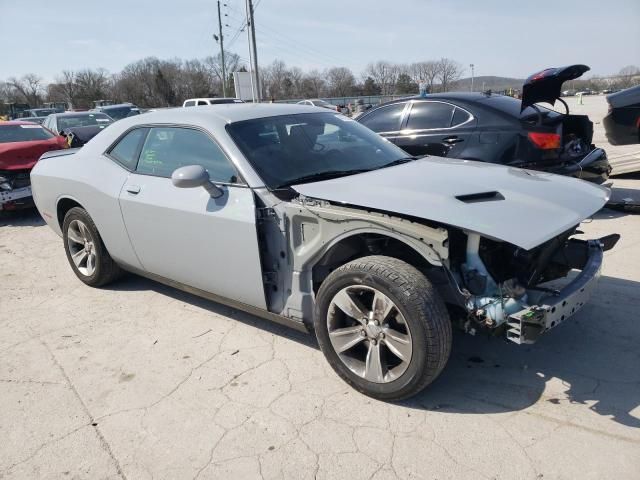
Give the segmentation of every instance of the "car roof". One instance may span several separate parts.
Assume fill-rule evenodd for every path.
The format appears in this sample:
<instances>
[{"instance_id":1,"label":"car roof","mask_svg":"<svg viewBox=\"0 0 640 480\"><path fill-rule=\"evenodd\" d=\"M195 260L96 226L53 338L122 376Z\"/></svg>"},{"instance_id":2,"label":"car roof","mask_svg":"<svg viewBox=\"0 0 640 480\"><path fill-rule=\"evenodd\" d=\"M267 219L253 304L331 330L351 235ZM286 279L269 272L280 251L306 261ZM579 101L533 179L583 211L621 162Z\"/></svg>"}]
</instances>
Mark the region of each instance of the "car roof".
<instances>
[{"instance_id":1,"label":"car roof","mask_svg":"<svg viewBox=\"0 0 640 480\"><path fill-rule=\"evenodd\" d=\"M138 108L137 106L131 103L120 103L122 104L117 104L101 106L95 108L102 109L116 108L127 107Z\"/></svg>"},{"instance_id":2,"label":"car roof","mask_svg":"<svg viewBox=\"0 0 640 480\"><path fill-rule=\"evenodd\" d=\"M486 100L492 96L505 96L500 94L492 93L488 94L479 92L448 92L444 93L440 93L428 94L424 96L419 95L400 98L384 103L389 104L413 100L440 100L465 101L470 102Z\"/></svg>"},{"instance_id":3,"label":"car roof","mask_svg":"<svg viewBox=\"0 0 640 480\"><path fill-rule=\"evenodd\" d=\"M185 102L188 101L211 101L230 100L241 100L235 97L202 97L200 98L190 98L185 100Z\"/></svg>"},{"instance_id":4,"label":"car roof","mask_svg":"<svg viewBox=\"0 0 640 480\"><path fill-rule=\"evenodd\" d=\"M33 125L33 121L17 120L10 120L8 121L0 121L0 126L15 125ZM31 117L34 118L36 117Z\"/></svg>"},{"instance_id":5,"label":"car roof","mask_svg":"<svg viewBox=\"0 0 640 480\"><path fill-rule=\"evenodd\" d=\"M63 112L51 114L51 116L59 117L70 116L94 115L97 114L107 115L108 114L98 111L66 111L68 112Z\"/></svg>"},{"instance_id":6,"label":"car roof","mask_svg":"<svg viewBox=\"0 0 640 480\"><path fill-rule=\"evenodd\" d=\"M205 124L214 127L245 120L275 116L308 113L326 113L326 109L312 106L295 104L243 103L239 104L217 104L198 107L197 109L170 109L145 113L134 117L130 117L119 122L126 122L132 124L165 123Z\"/></svg>"}]
</instances>

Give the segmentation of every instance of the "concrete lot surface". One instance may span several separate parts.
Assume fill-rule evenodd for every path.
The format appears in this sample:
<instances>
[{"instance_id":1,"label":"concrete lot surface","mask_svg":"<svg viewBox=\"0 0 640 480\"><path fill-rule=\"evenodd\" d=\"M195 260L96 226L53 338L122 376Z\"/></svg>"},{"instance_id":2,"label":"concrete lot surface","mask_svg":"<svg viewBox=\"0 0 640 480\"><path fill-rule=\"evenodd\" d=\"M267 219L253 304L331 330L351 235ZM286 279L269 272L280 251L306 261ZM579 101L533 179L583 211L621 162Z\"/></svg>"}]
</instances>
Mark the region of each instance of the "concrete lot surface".
<instances>
[{"instance_id":1,"label":"concrete lot surface","mask_svg":"<svg viewBox=\"0 0 640 480\"><path fill-rule=\"evenodd\" d=\"M608 252L601 282L591 302L571 320L549 333L534 346L519 346L496 339L455 335L451 361L440 378L420 396L401 404L380 403L355 392L335 376L311 338L230 309L131 275L103 291L90 288L78 281L67 264L61 240L33 213L0 217L0 479L260 479L543 479L640 479L640 216L604 210L582 229L592 237L619 231L623 236L615 250ZM622 187L639 188L640 178L615 181Z\"/></svg>"}]
</instances>

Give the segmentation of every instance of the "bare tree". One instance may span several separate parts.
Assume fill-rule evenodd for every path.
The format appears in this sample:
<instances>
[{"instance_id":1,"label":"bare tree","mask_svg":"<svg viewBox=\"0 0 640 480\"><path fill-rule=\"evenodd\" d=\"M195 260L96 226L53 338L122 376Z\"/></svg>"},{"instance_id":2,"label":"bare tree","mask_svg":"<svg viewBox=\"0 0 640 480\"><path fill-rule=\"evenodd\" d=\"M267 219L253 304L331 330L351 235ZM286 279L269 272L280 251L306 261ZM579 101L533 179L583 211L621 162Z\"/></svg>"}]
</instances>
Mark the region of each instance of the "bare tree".
<instances>
[{"instance_id":1,"label":"bare tree","mask_svg":"<svg viewBox=\"0 0 640 480\"><path fill-rule=\"evenodd\" d=\"M443 58L438 61L438 72L437 77L440 83L441 91L446 92L455 81L459 80L464 70L463 69L462 65L455 61L447 58Z\"/></svg>"},{"instance_id":2,"label":"bare tree","mask_svg":"<svg viewBox=\"0 0 640 480\"><path fill-rule=\"evenodd\" d=\"M240 56L233 52L225 51L225 56L224 60L225 66L225 71L227 75L227 82L229 85L229 78L233 72L239 71L240 67L242 67L243 63L240 58ZM204 60L205 65L210 69L210 73L216 78L218 84L222 85L222 59L220 54L208 57Z\"/></svg>"},{"instance_id":3,"label":"bare tree","mask_svg":"<svg viewBox=\"0 0 640 480\"><path fill-rule=\"evenodd\" d=\"M435 82L438 76L439 70L439 63L435 61L423 61L421 62L412 63L409 67L409 73L414 82L418 84L423 83L426 85L428 92L433 92Z\"/></svg>"},{"instance_id":4,"label":"bare tree","mask_svg":"<svg viewBox=\"0 0 640 480\"><path fill-rule=\"evenodd\" d=\"M180 80L178 86L178 95L181 99L203 97L208 96L214 89L214 83L210 75L210 69L204 63L199 60L189 60L184 63Z\"/></svg>"},{"instance_id":5,"label":"bare tree","mask_svg":"<svg viewBox=\"0 0 640 480\"><path fill-rule=\"evenodd\" d=\"M400 72L400 68L396 65L386 61L379 61L374 63L370 63L366 68L364 73L366 77L371 77L380 88L383 95L389 95L393 93L398 76Z\"/></svg>"},{"instance_id":6,"label":"bare tree","mask_svg":"<svg viewBox=\"0 0 640 480\"><path fill-rule=\"evenodd\" d=\"M303 85L302 97L308 98L315 97L320 97L325 96L326 90L326 82L322 73L314 69L309 72L304 76Z\"/></svg>"},{"instance_id":7,"label":"bare tree","mask_svg":"<svg viewBox=\"0 0 640 480\"><path fill-rule=\"evenodd\" d=\"M326 75L329 88L329 94L333 96L347 96L352 95L355 87L355 78L351 70L345 67L333 67L327 71Z\"/></svg>"},{"instance_id":8,"label":"bare tree","mask_svg":"<svg viewBox=\"0 0 640 480\"><path fill-rule=\"evenodd\" d=\"M58 98L50 98L54 96L59 97L59 100L66 102L74 107L77 100L77 94L76 73L72 71L66 70L62 72L61 76L57 78L57 82L49 91L50 100L58 100Z\"/></svg>"},{"instance_id":9,"label":"bare tree","mask_svg":"<svg viewBox=\"0 0 640 480\"><path fill-rule=\"evenodd\" d=\"M18 93L22 100L32 106L36 106L41 103L43 91L42 79L35 74L29 73L18 79L14 77L8 79L7 84Z\"/></svg>"},{"instance_id":10,"label":"bare tree","mask_svg":"<svg viewBox=\"0 0 640 480\"><path fill-rule=\"evenodd\" d=\"M638 78L634 78L640 76L640 68L634 65L629 65L622 68L619 72L619 78L616 83L619 88L628 88L637 84L640 83Z\"/></svg>"},{"instance_id":11,"label":"bare tree","mask_svg":"<svg viewBox=\"0 0 640 480\"><path fill-rule=\"evenodd\" d=\"M269 65L262 68L262 86L265 91L263 96L266 98L280 99L284 98L284 82L288 75L286 64L282 60L276 59Z\"/></svg>"}]
</instances>

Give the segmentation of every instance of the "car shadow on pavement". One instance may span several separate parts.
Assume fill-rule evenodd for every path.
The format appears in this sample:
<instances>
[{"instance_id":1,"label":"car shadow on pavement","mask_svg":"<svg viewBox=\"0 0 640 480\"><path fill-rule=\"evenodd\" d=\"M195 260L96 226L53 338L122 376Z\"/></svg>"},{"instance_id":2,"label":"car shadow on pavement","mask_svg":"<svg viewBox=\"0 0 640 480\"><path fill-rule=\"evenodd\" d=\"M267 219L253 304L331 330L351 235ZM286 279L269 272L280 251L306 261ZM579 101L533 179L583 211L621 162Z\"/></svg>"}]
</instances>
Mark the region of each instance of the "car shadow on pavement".
<instances>
[{"instance_id":1,"label":"car shadow on pavement","mask_svg":"<svg viewBox=\"0 0 640 480\"><path fill-rule=\"evenodd\" d=\"M218 315L224 316L273 334L284 337L313 348L319 349L314 336L306 334L245 312L195 295L134 274L128 274L118 282L100 288L116 291L153 291L211 312Z\"/></svg>"},{"instance_id":2,"label":"car shadow on pavement","mask_svg":"<svg viewBox=\"0 0 640 480\"><path fill-rule=\"evenodd\" d=\"M557 416L562 416L566 404L587 404L591 411L626 426L640 428L640 418L630 413L640 405L640 355L637 347L640 336L640 325L637 312L640 307L640 282L602 276L598 289L589 303L576 316L544 335L533 345L517 345L500 338L454 334L453 350L448 365L437 380L421 394L402 404L413 408L470 414L502 413L522 410L537 403L539 411L552 415L555 408L560 410Z\"/></svg>"},{"instance_id":3,"label":"car shadow on pavement","mask_svg":"<svg viewBox=\"0 0 640 480\"><path fill-rule=\"evenodd\" d=\"M6 226L19 227L26 227L42 226L46 224L35 207L30 209L11 211L0 211L0 227Z\"/></svg>"},{"instance_id":4,"label":"car shadow on pavement","mask_svg":"<svg viewBox=\"0 0 640 480\"><path fill-rule=\"evenodd\" d=\"M626 426L640 428L640 420L630 413L640 405L640 365L637 341L640 336L640 324L637 320L637 312L640 307L640 283L611 277L602 277L597 291L590 302L574 317L545 335L535 345L517 345L500 338L478 335L474 337L460 332L454 332L452 352L448 365L437 380L420 394L399 404L408 408L466 414L502 413L522 410L542 402L546 411L576 403L588 405L590 410ZM106 288L118 291L137 291L150 290L291 340L318 350L314 335L307 335L246 313L135 275L129 275L121 281Z\"/></svg>"}]
</instances>

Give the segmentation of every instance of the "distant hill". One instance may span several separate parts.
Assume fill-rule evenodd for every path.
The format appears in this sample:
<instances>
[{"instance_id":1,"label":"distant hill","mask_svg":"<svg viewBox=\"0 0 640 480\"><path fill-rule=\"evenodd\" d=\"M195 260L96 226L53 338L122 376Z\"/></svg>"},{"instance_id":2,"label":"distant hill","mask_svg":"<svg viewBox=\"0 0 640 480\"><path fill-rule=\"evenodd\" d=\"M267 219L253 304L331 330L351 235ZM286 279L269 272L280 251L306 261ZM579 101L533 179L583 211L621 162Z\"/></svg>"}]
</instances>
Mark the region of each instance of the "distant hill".
<instances>
[{"instance_id":1,"label":"distant hill","mask_svg":"<svg viewBox=\"0 0 640 480\"><path fill-rule=\"evenodd\" d=\"M502 91L510 88L517 89L521 89L525 79L494 76L479 76L474 78L474 91L485 91L490 89L493 91ZM456 90L469 90L471 86L471 77L458 80L460 81L456 82Z\"/></svg>"}]
</instances>

